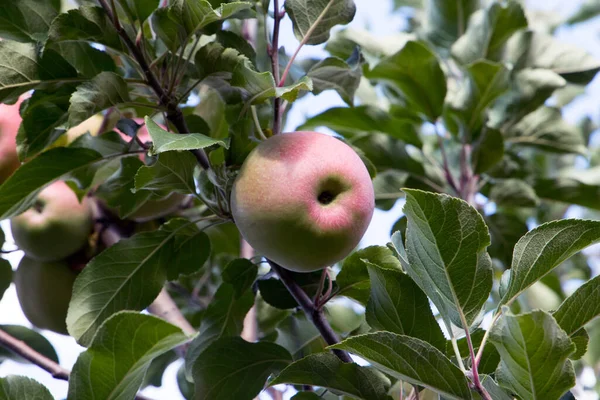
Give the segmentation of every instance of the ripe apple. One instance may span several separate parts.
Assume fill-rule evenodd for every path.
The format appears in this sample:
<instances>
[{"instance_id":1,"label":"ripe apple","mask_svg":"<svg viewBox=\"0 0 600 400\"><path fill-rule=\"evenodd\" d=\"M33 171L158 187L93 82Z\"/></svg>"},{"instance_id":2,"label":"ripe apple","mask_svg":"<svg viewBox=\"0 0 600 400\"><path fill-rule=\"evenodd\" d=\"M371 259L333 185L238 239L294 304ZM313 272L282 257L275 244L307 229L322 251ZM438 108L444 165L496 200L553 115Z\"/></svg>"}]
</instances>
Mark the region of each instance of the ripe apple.
<instances>
[{"instance_id":1,"label":"ripe apple","mask_svg":"<svg viewBox=\"0 0 600 400\"><path fill-rule=\"evenodd\" d=\"M15 217L11 221L11 228L15 243L22 250L30 257L43 261L53 261L62 259L76 252L85 245L92 230L93 224L92 210L87 198L80 203L73 191L63 181L57 181L48 186L39 193L34 204L30 209Z\"/></svg>"},{"instance_id":2,"label":"ripe apple","mask_svg":"<svg viewBox=\"0 0 600 400\"><path fill-rule=\"evenodd\" d=\"M68 334L65 322L74 282L77 274L71 270L65 261L44 262L25 256L21 261L14 275L14 281L18 299L24 314L31 323L38 328L51 330L63 334Z\"/></svg>"},{"instance_id":3,"label":"ripe apple","mask_svg":"<svg viewBox=\"0 0 600 400\"><path fill-rule=\"evenodd\" d=\"M331 265L347 256L359 242L370 223L374 209L374 189L367 169L360 157L347 145L336 138L315 132L295 132L273 136L256 147L246 159L234 184L231 199L231 207L234 220L244 238L257 252L288 269L299 272L314 271Z\"/></svg>"},{"instance_id":4,"label":"ripe apple","mask_svg":"<svg viewBox=\"0 0 600 400\"><path fill-rule=\"evenodd\" d=\"M19 113L19 110L22 98L13 105L0 104L0 185L18 168L20 164L17 153L16 140L18 129L22 120Z\"/></svg>"}]
</instances>

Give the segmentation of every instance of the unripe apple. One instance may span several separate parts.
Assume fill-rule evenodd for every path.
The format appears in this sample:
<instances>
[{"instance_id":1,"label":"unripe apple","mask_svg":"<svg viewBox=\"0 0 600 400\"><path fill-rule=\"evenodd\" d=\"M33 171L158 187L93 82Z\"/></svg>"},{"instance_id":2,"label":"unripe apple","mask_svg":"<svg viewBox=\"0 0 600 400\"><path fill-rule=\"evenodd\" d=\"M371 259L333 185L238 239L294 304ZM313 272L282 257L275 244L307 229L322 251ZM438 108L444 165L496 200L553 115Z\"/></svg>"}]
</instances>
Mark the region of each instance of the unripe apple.
<instances>
[{"instance_id":1,"label":"unripe apple","mask_svg":"<svg viewBox=\"0 0 600 400\"><path fill-rule=\"evenodd\" d=\"M43 261L53 261L62 259L78 251L86 244L93 226L93 220L91 206L86 198L80 203L73 191L63 181L57 181L47 187L39 193L33 206L23 213L11 219L11 228L15 243L22 250L30 257Z\"/></svg>"},{"instance_id":2,"label":"unripe apple","mask_svg":"<svg viewBox=\"0 0 600 400\"><path fill-rule=\"evenodd\" d=\"M20 105L22 98L13 105L0 104L0 185L18 168L20 164L17 153L16 138L21 119L19 112Z\"/></svg>"},{"instance_id":3,"label":"unripe apple","mask_svg":"<svg viewBox=\"0 0 600 400\"><path fill-rule=\"evenodd\" d=\"M257 252L288 269L299 272L308 272L324 268L344 258L356 247L370 223L374 209L374 189L367 169L360 157L347 145L336 138L315 132L293 132L274 136L263 142L252 151L246 159L234 184L231 199L231 207L234 220L244 238Z\"/></svg>"},{"instance_id":4,"label":"unripe apple","mask_svg":"<svg viewBox=\"0 0 600 400\"><path fill-rule=\"evenodd\" d=\"M146 222L154 219L163 217L173 213L179 209L183 201L187 196L180 193L174 192L164 198L156 200L151 199L145 203L129 217L131 219L137 222Z\"/></svg>"},{"instance_id":5,"label":"unripe apple","mask_svg":"<svg viewBox=\"0 0 600 400\"><path fill-rule=\"evenodd\" d=\"M51 330L63 334L68 334L65 321L72 292L72 288L77 274L71 270L65 261L44 262L24 256L21 261L14 276L14 281L18 299L24 314L31 323L38 328Z\"/></svg>"}]
</instances>

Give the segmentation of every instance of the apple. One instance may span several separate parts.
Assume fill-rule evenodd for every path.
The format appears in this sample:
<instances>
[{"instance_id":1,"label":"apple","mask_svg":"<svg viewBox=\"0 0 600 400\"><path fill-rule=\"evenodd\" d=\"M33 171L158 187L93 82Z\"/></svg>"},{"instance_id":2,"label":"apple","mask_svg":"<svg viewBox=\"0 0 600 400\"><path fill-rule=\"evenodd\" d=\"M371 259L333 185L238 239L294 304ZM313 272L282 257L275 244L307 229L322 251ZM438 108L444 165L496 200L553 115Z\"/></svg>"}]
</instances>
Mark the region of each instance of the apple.
<instances>
[{"instance_id":1,"label":"apple","mask_svg":"<svg viewBox=\"0 0 600 400\"><path fill-rule=\"evenodd\" d=\"M29 321L35 326L41 329L46 329L63 334L68 334L65 322L72 291L73 284L77 275L65 261L45 262L24 256L21 260L13 278L15 285L17 296L23 312Z\"/></svg>"},{"instance_id":2,"label":"apple","mask_svg":"<svg viewBox=\"0 0 600 400\"><path fill-rule=\"evenodd\" d=\"M87 242L93 226L92 208L87 197L80 203L75 194L63 181L56 181L41 191L38 195L32 207L23 213L11 219L11 229L15 244L30 257L43 261L53 261L62 259L80 250Z\"/></svg>"},{"instance_id":3,"label":"apple","mask_svg":"<svg viewBox=\"0 0 600 400\"><path fill-rule=\"evenodd\" d=\"M374 188L366 167L356 152L343 142L333 137L315 132L294 132L273 136L256 147L247 157L234 183L231 198L231 207L234 220L242 235L256 251L287 269L298 272L309 272L327 267L344 258L356 247L370 223L374 210Z\"/></svg>"},{"instance_id":4,"label":"apple","mask_svg":"<svg viewBox=\"0 0 600 400\"><path fill-rule=\"evenodd\" d=\"M20 105L22 98L13 105L0 104L0 185L19 167L20 163L17 153L16 138L19 127L22 121L19 112Z\"/></svg>"},{"instance_id":5,"label":"apple","mask_svg":"<svg viewBox=\"0 0 600 400\"><path fill-rule=\"evenodd\" d=\"M128 218L138 222L146 222L154 219L163 217L173 213L179 209L183 201L187 196L180 193L174 192L163 198L155 200L151 199L145 203L131 215Z\"/></svg>"}]
</instances>

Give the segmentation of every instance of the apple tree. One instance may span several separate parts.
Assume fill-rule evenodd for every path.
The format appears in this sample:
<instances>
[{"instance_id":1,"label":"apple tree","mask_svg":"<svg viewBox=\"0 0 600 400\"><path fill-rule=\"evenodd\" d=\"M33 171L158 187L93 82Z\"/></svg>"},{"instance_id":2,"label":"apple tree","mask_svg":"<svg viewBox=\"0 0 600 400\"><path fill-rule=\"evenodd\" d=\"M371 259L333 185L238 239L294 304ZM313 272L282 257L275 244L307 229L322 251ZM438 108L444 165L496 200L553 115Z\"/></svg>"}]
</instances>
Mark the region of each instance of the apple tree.
<instances>
[{"instance_id":1,"label":"apple tree","mask_svg":"<svg viewBox=\"0 0 600 400\"><path fill-rule=\"evenodd\" d=\"M59 0L2 0L0 10L0 220L10 220L13 242L0 230L2 252L25 251L17 270L0 257L0 296L14 282L22 309L34 327L0 325L0 359L32 363L69 384L68 399L144 399L143 387L160 384L164 370L176 360L185 360L176 376L182 397L199 400L282 398L282 389L295 400L338 399L569 399L582 390L581 372L600 368L600 279L593 270L594 255L585 249L600 241L600 151L590 116L575 125L563 119L563 109L581 96L600 68L600 62L582 50L559 41L553 34L561 26L578 24L600 13L594 1L585 2L577 13L560 19L526 11L522 1L434 0L394 1L405 24L387 38L347 26L360 11L352 0L81 0L76 4ZM311 115L296 131L328 129L336 135L281 133L295 102L333 90L346 105ZM355 249L375 209L388 211L398 202L404 203L402 216L392 227L387 245ZM0 377L0 400L53 399L46 387L25 376ZM86 349L68 370L39 329L68 334ZM282 22L290 19L297 48L281 48ZM322 58L303 57L303 48L320 45L329 54Z\"/></svg>"}]
</instances>

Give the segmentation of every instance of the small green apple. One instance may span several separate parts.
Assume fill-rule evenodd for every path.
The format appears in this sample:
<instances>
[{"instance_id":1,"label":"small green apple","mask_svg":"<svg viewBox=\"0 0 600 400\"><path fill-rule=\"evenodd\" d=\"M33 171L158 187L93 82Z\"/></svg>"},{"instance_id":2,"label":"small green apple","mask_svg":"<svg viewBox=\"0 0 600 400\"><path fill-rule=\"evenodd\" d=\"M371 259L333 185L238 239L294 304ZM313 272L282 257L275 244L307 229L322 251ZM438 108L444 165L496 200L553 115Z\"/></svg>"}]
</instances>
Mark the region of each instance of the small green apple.
<instances>
[{"instance_id":1,"label":"small green apple","mask_svg":"<svg viewBox=\"0 0 600 400\"><path fill-rule=\"evenodd\" d=\"M13 105L0 104L0 185L19 167L20 163L17 153L16 138L21 119L19 112L20 105L22 98Z\"/></svg>"},{"instance_id":2,"label":"small green apple","mask_svg":"<svg viewBox=\"0 0 600 400\"><path fill-rule=\"evenodd\" d=\"M21 261L14 275L14 281L18 299L24 314L31 323L38 328L51 330L63 334L68 334L65 321L72 292L72 288L77 274L71 270L65 261L44 262L24 256Z\"/></svg>"},{"instance_id":3,"label":"small green apple","mask_svg":"<svg viewBox=\"0 0 600 400\"><path fill-rule=\"evenodd\" d=\"M356 247L370 223L374 209L374 191L372 182L366 167L356 152L343 142L333 137L315 132L293 132L274 136L263 142L252 151L246 159L234 184L231 199L231 207L234 220L244 238L257 252L286 268L298 272L308 272L324 268L344 258Z\"/></svg>"},{"instance_id":4,"label":"small green apple","mask_svg":"<svg viewBox=\"0 0 600 400\"><path fill-rule=\"evenodd\" d=\"M92 210L89 202L86 198L80 203L73 191L63 181L57 181L47 187L39 193L33 206L23 213L11 219L11 229L14 240L18 247L30 257L43 261L53 261L63 259L81 249L87 242L93 226Z\"/></svg>"}]
</instances>

